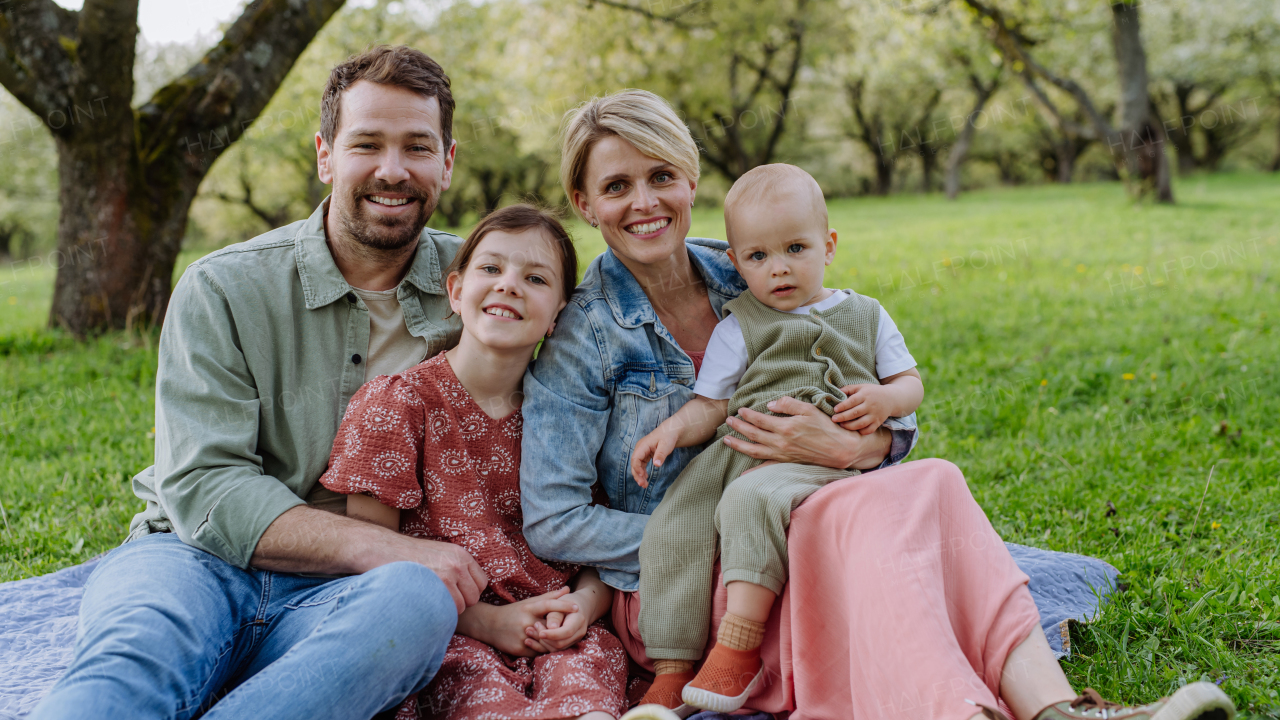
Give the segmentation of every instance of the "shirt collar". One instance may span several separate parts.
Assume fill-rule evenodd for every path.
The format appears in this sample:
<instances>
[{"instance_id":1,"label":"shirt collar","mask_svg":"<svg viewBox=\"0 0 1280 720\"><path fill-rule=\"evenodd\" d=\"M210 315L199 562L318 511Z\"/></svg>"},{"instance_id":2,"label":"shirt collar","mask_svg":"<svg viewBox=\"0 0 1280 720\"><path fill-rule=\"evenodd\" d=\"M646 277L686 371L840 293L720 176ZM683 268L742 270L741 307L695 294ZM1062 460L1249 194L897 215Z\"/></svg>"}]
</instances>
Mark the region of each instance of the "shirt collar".
<instances>
[{"instance_id":1,"label":"shirt collar","mask_svg":"<svg viewBox=\"0 0 1280 720\"><path fill-rule=\"evenodd\" d=\"M633 328L656 321L656 314L642 288L632 274L610 249L605 251L601 264L602 292L618 324L624 327ZM746 284L731 263L725 251L729 247L724 241L702 238L686 238L686 244L692 263L706 285L713 308L718 316L723 316L722 305L746 290Z\"/></svg>"},{"instance_id":2,"label":"shirt collar","mask_svg":"<svg viewBox=\"0 0 1280 720\"><path fill-rule=\"evenodd\" d=\"M325 221L331 197L325 198L308 219L302 223L294 237L295 255L307 309L315 309L325 306L345 296L352 288L336 266L326 240ZM406 282L425 293L443 296L444 290L441 282L442 272L433 237L434 230L423 229L414 258L401 286Z\"/></svg>"}]
</instances>

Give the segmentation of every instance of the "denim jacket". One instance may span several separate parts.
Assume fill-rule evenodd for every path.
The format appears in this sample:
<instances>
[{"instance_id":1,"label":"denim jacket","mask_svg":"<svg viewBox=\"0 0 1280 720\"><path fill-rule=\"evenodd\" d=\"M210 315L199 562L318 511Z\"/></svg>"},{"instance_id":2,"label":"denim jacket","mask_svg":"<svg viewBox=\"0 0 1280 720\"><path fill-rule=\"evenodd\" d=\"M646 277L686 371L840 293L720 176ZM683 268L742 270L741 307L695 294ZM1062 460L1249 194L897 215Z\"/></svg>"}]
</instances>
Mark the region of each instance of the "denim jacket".
<instances>
[{"instance_id":1,"label":"denim jacket","mask_svg":"<svg viewBox=\"0 0 1280 720\"><path fill-rule=\"evenodd\" d=\"M603 582L629 592L638 588L638 552L646 521L669 487L701 447L677 448L662 467L651 471L648 489L636 485L629 472L630 456L636 442L693 397L694 365L658 318L639 283L610 250L593 261L524 379L521 491L525 538L538 557L597 567ZM686 241L692 262L706 285L713 311L722 318L724 305L747 288L728 258L724 241L690 238ZM891 452L883 465L896 464L906 457L918 438L914 415L885 422L893 432ZM608 505L591 503L597 481L608 498Z\"/></svg>"}]
</instances>

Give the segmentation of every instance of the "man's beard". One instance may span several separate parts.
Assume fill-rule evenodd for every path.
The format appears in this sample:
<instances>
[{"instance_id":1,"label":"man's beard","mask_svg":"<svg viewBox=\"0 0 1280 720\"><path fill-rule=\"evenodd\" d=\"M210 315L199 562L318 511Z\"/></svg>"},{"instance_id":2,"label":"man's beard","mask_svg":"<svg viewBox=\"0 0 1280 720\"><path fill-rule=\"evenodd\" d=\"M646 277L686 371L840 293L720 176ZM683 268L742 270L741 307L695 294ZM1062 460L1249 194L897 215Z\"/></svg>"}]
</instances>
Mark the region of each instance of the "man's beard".
<instances>
[{"instance_id":1,"label":"man's beard","mask_svg":"<svg viewBox=\"0 0 1280 720\"><path fill-rule=\"evenodd\" d=\"M338 211L338 217L344 233L365 247L376 250L399 250L416 241L435 209L439 197L432 197L427 191L408 183L390 185L381 181L375 181L356 187L349 196L352 203L349 212ZM417 212L394 217L379 216L368 211L364 204L364 197L383 193L408 196L409 202L417 208Z\"/></svg>"}]
</instances>

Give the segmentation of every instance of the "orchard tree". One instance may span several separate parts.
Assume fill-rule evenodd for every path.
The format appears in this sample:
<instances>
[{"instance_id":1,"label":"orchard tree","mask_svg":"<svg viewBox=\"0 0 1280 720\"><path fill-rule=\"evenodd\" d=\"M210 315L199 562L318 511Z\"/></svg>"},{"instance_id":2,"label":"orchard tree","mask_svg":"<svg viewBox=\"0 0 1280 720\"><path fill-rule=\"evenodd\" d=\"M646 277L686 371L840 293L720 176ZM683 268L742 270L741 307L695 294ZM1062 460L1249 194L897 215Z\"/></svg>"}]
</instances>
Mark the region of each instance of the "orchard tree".
<instances>
[{"instance_id":1,"label":"orchard tree","mask_svg":"<svg viewBox=\"0 0 1280 720\"><path fill-rule=\"evenodd\" d=\"M1146 53L1141 39L1139 6L1131 0L1117 0L1110 4L1111 43L1117 67L1120 125L1115 128L1094 100L1094 95L1068 74L1057 71L1038 61L1031 48L1044 42L1023 18L1007 13L993 0L963 0L989 29L990 39L1020 75L1027 86L1054 119L1055 124L1069 133L1106 141L1107 146L1123 158L1131 185L1140 196L1152 191L1159 202L1173 203L1170 166L1164 148L1166 137L1161 122L1152 116ZM1042 81L1070 96L1088 119L1088 126L1076 126L1041 86ZM1040 8L1041 3L1027 3L1019 7L1021 13ZM1050 16L1050 22L1056 30L1062 25L1061 19Z\"/></svg>"},{"instance_id":2,"label":"orchard tree","mask_svg":"<svg viewBox=\"0 0 1280 720\"><path fill-rule=\"evenodd\" d=\"M921 170L921 191L928 191L939 162L939 153L955 139L949 120L938 117L945 90L949 89L948 65L953 61L941 51L950 40L951 25L926 14L900 12L877 2L859 3L849 8L848 35L843 52L833 57L822 73L833 86L828 95L845 100L840 125L843 134L870 155L875 174L873 192L882 196L891 192L902 161L919 157Z\"/></svg>"},{"instance_id":3,"label":"orchard tree","mask_svg":"<svg viewBox=\"0 0 1280 720\"><path fill-rule=\"evenodd\" d=\"M214 161L243 134L266 105L308 43L342 5L344 0L252 0L215 46L181 76L136 105L133 101L138 0L86 0L79 11L66 10L50 0L10 0L0 4L0 83L43 122L54 137L58 158L60 213L57 234L60 261L49 322L78 334L140 322L161 323L171 292L171 279L193 199Z\"/></svg>"}]
</instances>

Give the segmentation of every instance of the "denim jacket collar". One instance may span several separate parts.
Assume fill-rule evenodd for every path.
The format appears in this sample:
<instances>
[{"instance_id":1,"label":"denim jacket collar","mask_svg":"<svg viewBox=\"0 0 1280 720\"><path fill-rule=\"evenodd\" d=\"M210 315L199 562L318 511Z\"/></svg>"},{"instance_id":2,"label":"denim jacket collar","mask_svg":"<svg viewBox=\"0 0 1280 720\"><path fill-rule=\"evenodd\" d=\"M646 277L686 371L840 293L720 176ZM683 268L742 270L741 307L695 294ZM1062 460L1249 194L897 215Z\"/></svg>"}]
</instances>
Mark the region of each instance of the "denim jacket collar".
<instances>
[{"instance_id":1,"label":"denim jacket collar","mask_svg":"<svg viewBox=\"0 0 1280 720\"><path fill-rule=\"evenodd\" d=\"M643 289L633 275L611 250L606 250L601 260L601 290L617 323L624 328L635 328L647 323L657 323L656 314ZM723 303L736 297L746 289L746 285L729 260L725 251L729 245L723 241L701 238L686 238L686 245L693 265L708 288L714 310L721 317Z\"/></svg>"},{"instance_id":2,"label":"denim jacket collar","mask_svg":"<svg viewBox=\"0 0 1280 720\"><path fill-rule=\"evenodd\" d=\"M307 309L313 310L327 305L345 296L352 288L337 267L327 243L324 223L331 197L326 197L308 219L301 224L294 237L295 254ZM420 237L415 256L404 280L422 292L435 295L445 295L441 280L442 272L435 244L429 239L429 231L425 230ZM403 298L403 291L397 294Z\"/></svg>"}]
</instances>

